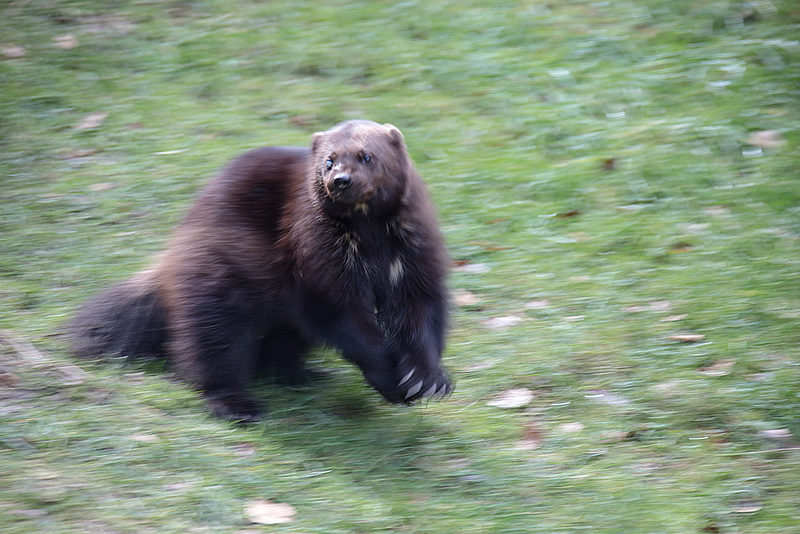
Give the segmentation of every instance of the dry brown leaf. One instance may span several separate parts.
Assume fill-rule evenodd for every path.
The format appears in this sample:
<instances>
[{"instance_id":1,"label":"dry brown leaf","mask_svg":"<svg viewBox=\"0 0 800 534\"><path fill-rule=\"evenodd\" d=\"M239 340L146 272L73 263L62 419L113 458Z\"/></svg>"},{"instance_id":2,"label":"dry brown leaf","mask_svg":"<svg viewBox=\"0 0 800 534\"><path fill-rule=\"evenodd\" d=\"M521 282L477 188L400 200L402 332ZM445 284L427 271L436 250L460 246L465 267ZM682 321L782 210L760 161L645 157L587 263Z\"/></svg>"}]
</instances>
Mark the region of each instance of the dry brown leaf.
<instances>
[{"instance_id":1,"label":"dry brown leaf","mask_svg":"<svg viewBox=\"0 0 800 534\"><path fill-rule=\"evenodd\" d=\"M585 232L580 231L578 232L571 232L566 234L567 237L575 242L586 242L591 240L591 236Z\"/></svg>"},{"instance_id":2,"label":"dry brown leaf","mask_svg":"<svg viewBox=\"0 0 800 534\"><path fill-rule=\"evenodd\" d=\"M723 376L729 374L731 370L735 364L735 361L731 360L720 360L708 366L700 368L699 372L707 376Z\"/></svg>"},{"instance_id":3,"label":"dry brown leaf","mask_svg":"<svg viewBox=\"0 0 800 534\"><path fill-rule=\"evenodd\" d=\"M76 149L59 155L59 158L66 159L76 159L88 157L93 155L99 152L98 149L91 149Z\"/></svg>"},{"instance_id":4,"label":"dry brown leaf","mask_svg":"<svg viewBox=\"0 0 800 534\"><path fill-rule=\"evenodd\" d=\"M644 312L649 310L646 306L636 305L632 305L634 306L628 306L623 308L623 311L627 313L639 313Z\"/></svg>"},{"instance_id":5,"label":"dry brown leaf","mask_svg":"<svg viewBox=\"0 0 800 534\"><path fill-rule=\"evenodd\" d=\"M504 392L487 402L487 405L495 407L508 409L519 408L526 406L532 402L534 398L533 392L525 388L515 388Z\"/></svg>"},{"instance_id":6,"label":"dry brown leaf","mask_svg":"<svg viewBox=\"0 0 800 534\"><path fill-rule=\"evenodd\" d=\"M561 218L568 218L575 217L582 214L583 213L579 210L576 209L567 211L563 212L556 213L556 217Z\"/></svg>"},{"instance_id":7,"label":"dry brown leaf","mask_svg":"<svg viewBox=\"0 0 800 534\"><path fill-rule=\"evenodd\" d=\"M511 327L517 324L522 321L522 318L515 316L503 316L499 317L494 317L483 322L489 328L493 330L503 330Z\"/></svg>"},{"instance_id":8,"label":"dry brown leaf","mask_svg":"<svg viewBox=\"0 0 800 534\"><path fill-rule=\"evenodd\" d=\"M100 183L92 184L89 186L89 190L97 192L106 191L110 190L118 186L114 183L106 182L102 182Z\"/></svg>"},{"instance_id":9,"label":"dry brown leaf","mask_svg":"<svg viewBox=\"0 0 800 534\"><path fill-rule=\"evenodd\" d=\"M531 310L536 310L545 309L550 306L550 301L546 299L540 299L536 300L530 301L525 304L525 308Z\"/></svg>"},{"instance_id":10,"label":"dry brown leaf","mask_svg":"<svg viewBox=\"0 0 800 534\"><path fill-rule=\"evenodd\" d=\"M257 451L256 451L255 447L250 444L244 443L246 444L241 444L234 447L233 454L238 457L249 457L255 455Z\"/></svg>"},{"instance_id":11,"label":"dry brown leaf","mask_svg":"<svg viewBox=\"0 0 800 534\"><path fill-rule=\"evenodd\" d=\"M179 482L177 483L173 483L162 486L164 490L169 491L181 491L193 487L193 484L189 482Z\"/></svg>"},{"instance_id":12,"label":"dry brown leaf","mask_svg":"<svg viewBox=\"0 0 800 534\"><path fill-rule=\"evenodd\" d=\"M534 450L540 447L544 439L544 434L540 424L534 421L530 421L524 425L524 438L518 445L519 450Z\"/></svg>"},{"instance_id":13,"label":"dry brown leaf","mask_svg":"<svg viewBox=\"0 0 800 534\"><path fill-rule=\"evenodd\" d=\"M61 35L53 38L54 47L63 50L70 50L76 48L79 44L78 40L72 35Z\"/></svg>"},{"instance_id":14,"label":"dry brown leaf","mask_svg":"<svg viewBox=\"0 0 800 534\"><path fill-rule=\"evenodd\" d=\"M8 46L0 48L0 52L5 58L12 59L18 59L24 57L26 52L24 47L18 46Z\"/></svg>"},{"instance_id":15,"label":"dry brown leaf","mask_svg":"<svg viewBox=\"0 0 800 534\"><path fill-rule=\"evenodd\" d=\"M754 513L760 511L764 506L758 502L754 501L743 501L738 503L736 507L733 511L736 513Z\"/></svg>"},{"instance_id":16,"label":"dry brown leaf","mask_svg":"<svg viewBox=\"0 0 800 534\"><path fill-rule=\"evenodd\" d=\"M122 16L110 15L90 15L78 18L78 20L82 25L85 30L91 33L102 33L114 35L125 35L131 33L135 28L135 24Z\"/></svg>"},{"instance_id":17,"label":"dry brown leaf","mask_svg":"<svg viewBox=\"0 0 800 534\"><path fill-rule=\"evenodd\" d=\"M461 307L469 306L473 306L479 303L480 299L473 293L469 291L460 289L457 289L453 291L452 299L454 304Z\"/></svg>"},{"instance_id":18,"label":"dry brown leaf","mask_svg":"<svg viewBox=\"0 0 800 534\"><path fill-rule=\"evenodd\" d=\"M771 429L767 430L763 430L758 432L759 436L765 439L780 441L789 440L793 438L792 432L788 429Z\"/></svg>"},{"instance_id":19,"label":"dry brown leaf","mask_svg":"<svg viewBox=\"0 0 800 534\"><path fill-rule=\"evenodd\" d=\"M19 376L9 371L0 370L0 385L7 387L17 387L21 382Z\"/></svg>"},{"instance_id":20,"label":"dry brown leaf","mask_svg":"<svg viewBox=\"0 0 800 534\"><path fill-rule=\"evenodd\" d=\"M573 422L569 423L564 423L558 426L561 433L568 434L573 434L581 431L586 427L582 423L578 422Z\"/></svg>"},{"instance_id":21,"label":"dry brown leaf","mask_svg":"<svg viewBox=\"0 0 800 534\"><path fill-rule=\"evenodd\" d=\"M686 343L694 343L702 341L705 339L705 335L699 334L677 334L668 336L669 340L681 342Z\"/></svg>"},{"instance_id":22,"label":"dry brown leaf","mask_svg":"<svg viewBox=\"0 0 800 534\"><path fill-rule=\"evenodd\" d=\"M783 145L787 142L777 130L765 130L763 131L752 132L743 142L749 145L763 148L776 148Z\"/></svg>"},{"instance_id":23,"label":"dry brown leaf","mask_svg":"<svg viewBox=\"0 0 800 534\"><path fill-rule=\"evenodd\" d=\"M691 252L694 248L691 243L684 241L680 241L671 244L668 249L668 253L673 254L678 254L682 253Z\"/></svg>"},{"instance_id":24,"label":"dry brown leaf","mask_svg":"<svg viewBox=\"0 0 800 534\"><path fill-rule=\"evenodd\" d=\"M75 127L75 129L80 131L85 130L94 129L102 125L105 120L108 116L108 112L93 112L84 117Z\"/></svg>"},{"instance_id":25,"label":"dry brown leaf","mask_svg":"<svg viewBox=\"0 0 800 534\"><path fill-rule=\"evenodd\" d=\"M248 504L245 508L245 515L250 522L260 524L277 524L291 522L296 514L295 508L288 504L282 503L276 503L269 501L256 501Z\"/></svg>"},{"instance_id":26,"label":"dry brown leaf","mask_svg":"<svg viewBox=\"0 0 800 534\"><path fill-rule=\"evenodd\" d=\"M730 214L730 210L728 210L725 206L721 206L717 205L718 206L711 206L703 208L703 212L707 215L712 216L725 216Z\"/></svg>"}]
</instances>

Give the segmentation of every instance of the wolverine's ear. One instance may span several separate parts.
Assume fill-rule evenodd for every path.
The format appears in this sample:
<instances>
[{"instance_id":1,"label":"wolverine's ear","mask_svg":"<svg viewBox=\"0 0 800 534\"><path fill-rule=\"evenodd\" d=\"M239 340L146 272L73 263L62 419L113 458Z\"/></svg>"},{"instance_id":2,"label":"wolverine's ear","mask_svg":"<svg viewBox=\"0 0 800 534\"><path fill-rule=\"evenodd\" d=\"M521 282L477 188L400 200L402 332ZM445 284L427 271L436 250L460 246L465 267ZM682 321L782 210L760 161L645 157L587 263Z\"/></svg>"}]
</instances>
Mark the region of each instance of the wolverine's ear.
<instances>
[{"instance_id":1,"label":"wolverine's ear","mask_svg":"<svg viewBox=\"0 0 800 534\"><path fill-rule=\"evenodd\" d=\"M404 139L402 134L399 129L391 124L387 123L383 125L388 131L393 141L396 145L400 146L404 145Z\"/></svg>"},{"instance_id":2,"label":"wolverine's ear","mask_svg":"<svg viewBox=\"0 0 800 534\"><path fill-rule=\"evenodd\" d=\"M312 143L311 147L312 149L312 153L317 153L318 149L320 148L322 139L324 136L324 132L315 132L312 137Z\"/></svg>"}]
</instances>

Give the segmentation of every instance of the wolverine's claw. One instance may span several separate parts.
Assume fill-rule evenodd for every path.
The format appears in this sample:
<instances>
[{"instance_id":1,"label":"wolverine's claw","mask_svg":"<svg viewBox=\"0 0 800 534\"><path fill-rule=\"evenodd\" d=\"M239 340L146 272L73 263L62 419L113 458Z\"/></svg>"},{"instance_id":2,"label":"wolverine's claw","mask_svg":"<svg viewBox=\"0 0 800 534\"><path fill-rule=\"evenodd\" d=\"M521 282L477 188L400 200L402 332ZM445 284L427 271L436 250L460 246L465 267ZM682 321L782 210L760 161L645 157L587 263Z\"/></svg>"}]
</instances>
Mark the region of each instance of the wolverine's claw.
<instances>
[{"instance_id":1,"label":"wolverine's claw","mask_svg":"<svg viewBox=\"0 0 800 534\"><path fill-rule=\"evenodd\" d=\"M416 366L415 368L413 368L402 378L398 384L398 387L403 385L403 384L409 380L416 370Z\"/></svg>"},{"instance_id":2,"label":"wolverine's claw","mask_svg":"<svg viewBox=\"0 0 800 534\"><path fill-rule=\"evenodd\" d=\"M417 394L417 393L421 390L423 383L422 379L420 381L410 388L409 389L404 398L404 400L407 400Z\"/></svg>"}]
</instances>

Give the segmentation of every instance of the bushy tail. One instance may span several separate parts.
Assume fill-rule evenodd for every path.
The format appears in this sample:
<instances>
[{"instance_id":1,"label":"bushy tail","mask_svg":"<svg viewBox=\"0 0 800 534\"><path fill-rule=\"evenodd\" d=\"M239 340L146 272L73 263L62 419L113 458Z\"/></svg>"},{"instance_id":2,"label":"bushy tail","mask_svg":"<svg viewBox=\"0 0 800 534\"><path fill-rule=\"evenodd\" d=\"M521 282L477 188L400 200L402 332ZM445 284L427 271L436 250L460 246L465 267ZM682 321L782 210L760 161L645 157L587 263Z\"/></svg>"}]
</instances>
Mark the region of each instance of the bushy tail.
<instances>
[{"instance_id":1,"label":"bushy tail","mask_svg":"<svg viewBox=\"0 0 800 534\"><path fill-rule=\"evenodd\" d=\"M159 301L157 288L140 275L130 280L111 287L85 302L75 317L68 325L69 339L73 353L78 357L99 359L110 356L121 356L130 358L145 357L161 357L165 355L166 327L166 315L163 306Z\"/></svg>"}]
</instances>

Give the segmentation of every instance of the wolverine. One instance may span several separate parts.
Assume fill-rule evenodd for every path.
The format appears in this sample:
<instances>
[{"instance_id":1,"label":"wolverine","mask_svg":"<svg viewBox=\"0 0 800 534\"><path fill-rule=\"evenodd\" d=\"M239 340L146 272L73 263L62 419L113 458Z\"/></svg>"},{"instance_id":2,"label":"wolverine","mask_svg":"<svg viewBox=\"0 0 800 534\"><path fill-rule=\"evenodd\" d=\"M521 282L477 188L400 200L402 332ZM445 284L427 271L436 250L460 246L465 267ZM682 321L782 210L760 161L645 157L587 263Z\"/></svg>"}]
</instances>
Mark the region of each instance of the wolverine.
<instances>
[{"instance_id":1,"label":"wolverine","mask_svg":"<svg viewBox=\"0 0 800 534\"><path fill-rule=\"evenodd\" d=\"M275 146L251 150L234 159L204 188L160 255L144 271L88 300L69 325L72 350L78 357L165 357L176 374L199 389L215 416L238 422L257 421L262 414L259 405L247 391L255 375L275 373L296 381L304 375L304 356L317 344L332 347L361 370L366 381L390 403L407 403L450 394L453 385L441 365L447 321L447 275L449 260L428 190L410 159L402 133L393 125L353 119L313 136L310 148Z\"/></svg>"}]
</instances>

